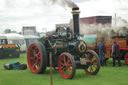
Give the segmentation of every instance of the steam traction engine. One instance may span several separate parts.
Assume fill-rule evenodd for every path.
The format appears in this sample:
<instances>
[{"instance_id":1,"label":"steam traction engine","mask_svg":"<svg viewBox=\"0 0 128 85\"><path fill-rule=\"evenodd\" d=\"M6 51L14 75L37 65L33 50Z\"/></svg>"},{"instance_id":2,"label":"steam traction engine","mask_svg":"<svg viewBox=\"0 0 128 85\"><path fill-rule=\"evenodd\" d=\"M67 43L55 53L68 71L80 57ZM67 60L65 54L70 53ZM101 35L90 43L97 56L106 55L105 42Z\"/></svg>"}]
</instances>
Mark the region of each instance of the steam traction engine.
<instances>
[{"instance_id":1,"label":"steam traction engine","mask_svg":"<svg viewBox=\"0 0 128 85\"><path fill-rule=\"evenodd\" d=\"M79 14L80 12L78 7L72 9L73 17L74 29L74 33L68 28L65 27L59 28L54 32L47 34L45 37L41 38L39 42L32 43L28 48L27 55L27 57L28 65L32 73L44 73L46 68L46 67L50 66L49 61L50 63L49 57L50 59L49 53L52 53L53 58L52 59L54 69L56 67L58 67L59 72L62 77L66 79L72 79L75 74L76 69L84 69L84 71L88 74L96 75L98 72L100 68L100 64L99 59L96 53L92 50L88 50L85 42L79 39Z\"/></svg>"}]
</instances>

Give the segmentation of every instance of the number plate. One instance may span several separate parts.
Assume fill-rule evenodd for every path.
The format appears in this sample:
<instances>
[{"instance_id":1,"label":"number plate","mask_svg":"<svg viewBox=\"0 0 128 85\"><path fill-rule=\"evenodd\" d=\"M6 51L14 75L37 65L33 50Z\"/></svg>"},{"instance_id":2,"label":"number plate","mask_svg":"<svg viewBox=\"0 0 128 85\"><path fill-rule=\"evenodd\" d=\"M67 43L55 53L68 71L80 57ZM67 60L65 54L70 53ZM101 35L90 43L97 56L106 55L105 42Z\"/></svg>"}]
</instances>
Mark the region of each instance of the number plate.
<instances>
[{"instance_id":1,"label":"number plate","mask_svg":"<svg viewBox=\"0 0 128 85\"><path fill-rule=\"evenodd\" d=\"M87 64L86 63L86 58L80 58L80 63L83 65Z\"/></svg>"}]
</instances>

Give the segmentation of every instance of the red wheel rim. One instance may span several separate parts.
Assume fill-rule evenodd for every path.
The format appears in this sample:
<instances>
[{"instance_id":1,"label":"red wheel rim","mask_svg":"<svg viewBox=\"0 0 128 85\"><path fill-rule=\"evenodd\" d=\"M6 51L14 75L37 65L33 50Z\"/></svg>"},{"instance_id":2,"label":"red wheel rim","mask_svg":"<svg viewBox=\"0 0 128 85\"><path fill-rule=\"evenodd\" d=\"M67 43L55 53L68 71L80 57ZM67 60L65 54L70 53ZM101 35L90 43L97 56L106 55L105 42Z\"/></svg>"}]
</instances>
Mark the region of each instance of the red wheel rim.
<instances>
[{"instance_id":1,"label":"red wheel rim","mask_svg":"<svg viewBox=\"0 0 128 85\"><path fill-rule=\"evenodd\" d=\"M71 77L73 72L73 68L72 59L70 58L71 57L66 54L62 54L59 59L58 64L59 71L62 77L66 79L72 78Z\"/></svg>"},{"instance_id":2,"label":"red wheel rim","mask_svg":"<svg viewBox=\"0 0 128 85\"><path fill-rule=\"evenodd\" d=\"M27 57L28 65L31 71L31 72L35 73L39 73L41 69L42 65L42 58L40 48L34 43L30 45L27 52Z\"/></svg>"},{"instance_id":3,"label":"red wheel rim","mask_svg":"<svg viewBox=\"0 0 128 85\"><path fill-rule=\"evenodd\" d=\"M92 54L94 53L89 52L87 54L87 58L90 60L90 64L88 68L86 69L85 70L86 73L89 74L95 74L96 70L97 72L98 65L98 61L96 56L94 55Z\"/></svg>"},{"instance_id":4,"label":"red wheel rim","mask_svg":"<svg viewBox=\"0 0 128 85\"><path fill-rule=\"evenodd\" d=\"M126 53L125 57L125 61L127 65L128 63L128 53Z\"/></svg>"}]
</instances>

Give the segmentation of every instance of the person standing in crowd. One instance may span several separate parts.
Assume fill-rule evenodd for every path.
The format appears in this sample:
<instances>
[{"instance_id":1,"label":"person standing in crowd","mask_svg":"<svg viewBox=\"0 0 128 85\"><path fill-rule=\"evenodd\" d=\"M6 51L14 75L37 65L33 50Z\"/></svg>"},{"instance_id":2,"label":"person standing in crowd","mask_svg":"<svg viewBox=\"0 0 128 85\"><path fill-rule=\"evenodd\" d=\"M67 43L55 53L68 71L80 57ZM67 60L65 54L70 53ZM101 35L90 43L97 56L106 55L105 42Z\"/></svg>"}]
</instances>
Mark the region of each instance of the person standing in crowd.
<instances>
[{"instance_id":1,"label":"person standing in crowd","mask_svg":"<svg viewBox=\"0 0 128 85\"><path fill-rule=\"evenodd\" d=\"M112 47L111 51L111 55L113 59L113 66L115 66L115 61L117 58L118 62L118 65L121 66L120 57L120 50L119 46L115 41L115 39L112 44L112 45L111 49Z\"/></svg>"},{"instance_id":2,"label":"person standing in crowd","mask_svg":"<svg viewBox=\"0 0 128 85\"><path fill-rule=\"evenodd\" d=\"M99 44L98 45L98 49L100 61L102 66L106 65L106 61L105 57L106 49L104 42L104 40L105 39L101 38Z\"/></svg>"}]
</instances>

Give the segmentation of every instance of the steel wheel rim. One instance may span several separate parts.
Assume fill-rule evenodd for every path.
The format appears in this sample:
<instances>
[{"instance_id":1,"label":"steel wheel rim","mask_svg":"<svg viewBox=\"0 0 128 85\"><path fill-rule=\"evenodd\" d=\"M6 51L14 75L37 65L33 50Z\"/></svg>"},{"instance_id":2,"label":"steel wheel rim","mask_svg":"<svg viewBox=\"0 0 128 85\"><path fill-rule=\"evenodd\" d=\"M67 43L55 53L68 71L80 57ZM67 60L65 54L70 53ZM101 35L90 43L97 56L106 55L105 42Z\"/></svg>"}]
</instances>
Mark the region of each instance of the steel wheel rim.
<instances>
[{"instance_id":1,"label":"steel wheel rim","mask_svg":"<svg viewBox=\"0 0 128 85\"><path fill-rule=\"evenodd\" d=\"M128 63L128 52L125 56L125 61L127 65Z\"/></svg>"},{"instance_id":2,"label":"steel wheel rim","mask_svg":"<svg viewBox=\"0 0 128 85\"><path fill-rule=\"evenodd\" d=\"M31 72L35 73L39 73L40 69L41 71L42 65L42 60L41 51L39 47L34 43L30 45L28 49L27 56L28 65L31 71Z\"/></svg>"},{"instance_id":3,"label":"steel wheel rim","mask_svg":"<svg viewBox=\"0 0 128 85\"><path fill-rule=\"evenodd\" d=\"M93 74L97 71L98 67L98 61L95 55L92 53L90 54L88 51L87 56L88 60L89 58L90 63L91 63L87 69L85 69L85 72L88 74Z\"/></svg>"},{"instance_id":4,"label":"steel wheel rim","mask_svg":"<svg viewBox=\"0 0 128 85\"><path fill-rule=\"evenodd\" d=\"M73 68L72 59L70 58L71 57L66 54L64 54L60 56L58 64L59 71L62 77L66 79L69 79L72 75L73 72Z\"/></svg>"}]
</instances>

